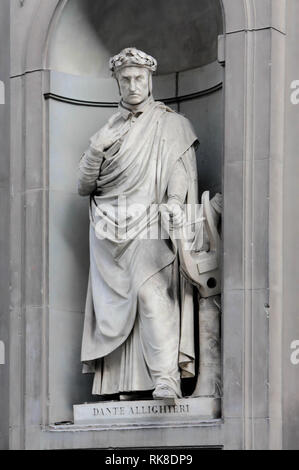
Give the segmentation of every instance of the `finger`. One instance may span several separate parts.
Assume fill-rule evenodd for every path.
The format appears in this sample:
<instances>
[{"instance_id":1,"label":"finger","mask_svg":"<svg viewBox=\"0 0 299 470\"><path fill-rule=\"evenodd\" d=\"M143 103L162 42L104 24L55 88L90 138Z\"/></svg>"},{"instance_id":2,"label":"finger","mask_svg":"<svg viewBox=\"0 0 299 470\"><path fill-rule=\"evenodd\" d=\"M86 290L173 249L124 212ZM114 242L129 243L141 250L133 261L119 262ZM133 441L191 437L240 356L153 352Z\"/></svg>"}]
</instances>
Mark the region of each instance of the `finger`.
<instances>
[{"instance_id":1,"label":"finger","mask_svg":"<svg viewBox=\"0 0 299 470\"><path fill-rule=\"evenodd\" d=\"M111 138L118 139L119 139L121 135L121 133L119 131L115 132L116 131L112 132L111 136L113 137Z\"/></svg>"}]
</instances>

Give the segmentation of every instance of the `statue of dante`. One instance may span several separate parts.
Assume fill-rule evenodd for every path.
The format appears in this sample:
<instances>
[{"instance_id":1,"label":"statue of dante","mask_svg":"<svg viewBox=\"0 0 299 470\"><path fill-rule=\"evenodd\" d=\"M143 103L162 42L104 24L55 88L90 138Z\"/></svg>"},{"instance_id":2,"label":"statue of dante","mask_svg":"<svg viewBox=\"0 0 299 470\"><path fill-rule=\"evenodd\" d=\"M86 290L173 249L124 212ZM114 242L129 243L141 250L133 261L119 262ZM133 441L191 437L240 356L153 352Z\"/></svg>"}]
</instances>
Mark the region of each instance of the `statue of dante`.
<instances>
[{"instance_id":1,"label":"statue of dante","mask_svg":"<svg viewBox=\"0 0 299 470\"><path fill-rule=\"evenodd\" d=\"M197 138L188 120L162 103L154 100L152 93L152 75L158 65L154 58L135 48L126 48L110 60L110 69L118 84L121 97L117 113L112 116L104 127L91 138L89 147L80 161L78 191L81 196L90 196L90 269L82 347L83 373L94 372L93 394L102 396L152 390L154 399L170 399L181 397L181 377L194 377L193 285L182 278L179 271L178 248L173 232L181 227L185 204L195 205L197 201L197 176L195 150ZM163 232L163 221L169 219L169 237L161 236ZM122 237L124 232L134 234L129 237Z\"/></svg>"}]
</instances>

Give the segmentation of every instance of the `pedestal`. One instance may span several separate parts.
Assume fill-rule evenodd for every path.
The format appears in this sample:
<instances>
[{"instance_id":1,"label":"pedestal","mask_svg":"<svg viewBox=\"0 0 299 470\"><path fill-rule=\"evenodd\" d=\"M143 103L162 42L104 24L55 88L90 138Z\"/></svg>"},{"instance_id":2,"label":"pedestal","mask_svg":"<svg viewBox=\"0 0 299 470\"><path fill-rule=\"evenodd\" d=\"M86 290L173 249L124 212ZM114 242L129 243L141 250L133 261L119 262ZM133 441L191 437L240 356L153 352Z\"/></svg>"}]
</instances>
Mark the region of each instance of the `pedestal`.
<instances>
[{"instance_id":1,"label":"pedestal","mask_svg":"<svg viewBox=\"0 0 299 470\"><path fill-rule=\"evenodd\" d=\"M161 400L123 401L111 401L74 405L74 425L106 425L153 424L164 424L176 422L191 423L216 419L220 419L221 409L221 402L220 398L202 397L197 398L191 398L179 399L168 402Z\"/></svg>"}]
</instances>

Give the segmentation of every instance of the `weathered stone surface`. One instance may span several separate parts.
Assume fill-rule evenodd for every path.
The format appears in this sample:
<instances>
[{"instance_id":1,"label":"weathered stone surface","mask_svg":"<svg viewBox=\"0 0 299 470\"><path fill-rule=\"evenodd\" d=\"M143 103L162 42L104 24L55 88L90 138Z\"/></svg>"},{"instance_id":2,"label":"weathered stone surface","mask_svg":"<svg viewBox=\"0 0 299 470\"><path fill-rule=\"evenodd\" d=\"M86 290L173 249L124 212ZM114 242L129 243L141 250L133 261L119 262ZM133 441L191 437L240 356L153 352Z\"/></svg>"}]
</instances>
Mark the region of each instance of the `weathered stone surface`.
<instances>
[{"instance_id":1,"label":"weathered stone surface","mask_svg":"<svg viewBox=\"0 0 299 470\"><path fill-rule=\"evenodd\" d=\"M223 276L223 290L232 289L236 290L244 288L243 255L243 244L244 236L243 219L244 195L243 191L244 177L244 162L239 162L229 163L224 164L224 212L226 215L223 224L223 238L224 240L223 251L224 262L223 267L224 271Z\"/></svg>"},{"instance_id":2,"label":"weathered stone surface","mask_svg":"<svg viewBox=\"0 0 299 470\"><path fill-rule=\"evenodd\" d=\"M10 33L10 23L8 19L9 13L9 0L1 1L0 12L0 78L1 82L0 115L0 139L1 143L0 150L0 234L0 337L2 353L0 365L0 394L1 398L0 405L0 449L7 449L9 444L8 431L9 433L9 411L8 407L9 393L9 317L10 293L9 289L10 269L10 261L9 257L10 245L10 192L9 188L10 168L10 100L9 77L10 45L8 40Z\"/></svg>"},{"instance_id":3,"label":"weathered stone surface","mask_svg":"<svg viewBox=\"0 0 299 470\"><path fill-rule=\"evenodd\" d=\"M51 397L49 405L49 423L68 421L72 421L73 417L73 403L79 403L85 400L92 401L96 401L95 397L92 397L91 392L93 376L90 374L82 374L82 365L80 359L81 340L83 324L83 313L64 310L56 310L51 308L49 312L49 393Z\"/></svg>"}]
</instances>

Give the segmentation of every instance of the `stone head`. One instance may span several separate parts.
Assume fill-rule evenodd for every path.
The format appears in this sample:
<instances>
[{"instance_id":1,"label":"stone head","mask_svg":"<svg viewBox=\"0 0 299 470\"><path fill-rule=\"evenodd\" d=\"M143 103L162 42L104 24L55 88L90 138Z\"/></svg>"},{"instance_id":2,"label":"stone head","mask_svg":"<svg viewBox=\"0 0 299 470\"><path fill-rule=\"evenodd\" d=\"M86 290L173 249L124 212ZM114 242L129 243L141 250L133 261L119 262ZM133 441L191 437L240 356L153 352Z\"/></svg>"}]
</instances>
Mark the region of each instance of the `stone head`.
<instances>
[{"instance_id":1,"label":"stone head","mask_svg":"<svg viewBox=\"0 0 299 470\"><path fill-rule=\"evenodd\" d=\"M139 104L146 100L152 93L152 74L157 68L157 62L154 58L135 48L126 48L117 55L110 59L110 69L113 75L116 79L118 83L119 89L123 102L134 106Z\"/></svg>"}]
</instances>

